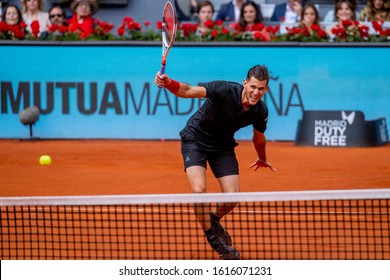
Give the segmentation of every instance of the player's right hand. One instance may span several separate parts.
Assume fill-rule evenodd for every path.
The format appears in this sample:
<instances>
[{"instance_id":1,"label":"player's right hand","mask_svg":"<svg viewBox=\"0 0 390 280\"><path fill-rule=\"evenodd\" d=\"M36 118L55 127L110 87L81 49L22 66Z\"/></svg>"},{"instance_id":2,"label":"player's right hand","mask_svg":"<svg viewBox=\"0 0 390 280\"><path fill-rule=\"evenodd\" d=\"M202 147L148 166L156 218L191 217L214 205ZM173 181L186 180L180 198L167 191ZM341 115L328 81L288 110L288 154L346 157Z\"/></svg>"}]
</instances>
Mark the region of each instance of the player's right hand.
<instances>
[{"instance_id":1,"label":"player's right hand","mask_svg":"<svg viewBox=\"0 0 390 280\"><path fill-rule=\"evenodd\" d=\"M155 77L154 81L157 86L161 88L161 87L165 87L165 86L169 85L170 81L170 80L166 74L160 75L160 72L158 72Z\"/></svg>"}]
</instances>

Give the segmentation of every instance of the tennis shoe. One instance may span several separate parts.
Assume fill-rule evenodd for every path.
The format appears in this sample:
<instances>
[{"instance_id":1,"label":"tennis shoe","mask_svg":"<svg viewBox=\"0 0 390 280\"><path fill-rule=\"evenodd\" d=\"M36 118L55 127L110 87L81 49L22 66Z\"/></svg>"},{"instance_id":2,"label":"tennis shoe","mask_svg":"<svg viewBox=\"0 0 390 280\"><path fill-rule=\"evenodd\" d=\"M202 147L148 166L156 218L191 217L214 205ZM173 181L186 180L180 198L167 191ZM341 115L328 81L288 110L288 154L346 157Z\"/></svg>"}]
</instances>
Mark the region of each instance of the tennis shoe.
<instances>
[{"instance_id":1,"label":"tennis shoe","mask_svg":"<svg viewBox=\"0 0 390 280\"><path fill-rule=\"evenodd\" d=\"M215 215L212 213L210 213L211 227L214 232L223 240L226 245L231 246L232 246L232 239L228 232L224 229L220 223L220 219Z\"/></svg>"},{"instance_id":2,"label":"tennis shoe","mask_svg":"<svg viewBox=\"0 0 390 280\"><path fill-rule=\"evenodd\" d=\"M238 250L232 247L230 247L231 249L228 253L222 256L223 259L226 260L240 260L240 254Z\"/></svg>"},{"instance_id":3,"label":"tennis shoe","mask_svg":"<svg viewBox=\"0 0 390 280\"><path fill-rule=\"evenodd\" d=\"M234 248L230 246L225 244L215 232L214 232L211 228L210 233L206 233L207 240L210 245L214 251L216 251L223 259L228 260L235 260L240 259L240 255L238 251Z\"/></svg>"}]
</instances>

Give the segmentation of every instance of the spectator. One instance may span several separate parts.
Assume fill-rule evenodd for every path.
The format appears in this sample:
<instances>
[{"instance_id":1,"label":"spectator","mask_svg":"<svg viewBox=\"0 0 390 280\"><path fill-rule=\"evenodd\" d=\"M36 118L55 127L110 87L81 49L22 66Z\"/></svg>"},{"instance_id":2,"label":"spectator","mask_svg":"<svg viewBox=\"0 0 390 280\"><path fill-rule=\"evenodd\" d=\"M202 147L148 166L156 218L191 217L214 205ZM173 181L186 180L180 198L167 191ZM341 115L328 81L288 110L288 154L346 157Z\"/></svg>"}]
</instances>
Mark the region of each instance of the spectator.
<instances>
[{"instance_id":1,"label":"spectator","mask_svg":"<svg viewBox=\"0 0 390 280\"><path fill-rule=\"evenodd\" d=\"M174 2L177 14L177 17L179 22L184 21L190 21L194 19L194 15L197 10L198 5L198 1L196 0L175 0Z\"/></svg>"},{"instance_id":2,"label":"spectator","mask_svg":"<svg viewBox=\"0 0 390 280\"><path fill-rule=\"evenodd\" d=\"M67 20L65 11L62 7L58 5L55 5L50 8L48 12L49 14L50 24L48 28L47 36L61 36L68 32L68 28L66 20Z\"/></svg>"},{"instance_id":3,"label":"spectator","mask_svg":"<svg viewBox=\"0 0 390 280\"><path fill-rule=\"evenodd\" d=\"M354 32L354 27L357 25L350 25L348 21L353 22L357 21L356 20L356 8L357 6L355 1L351 2L351 0L339 0L336 4L334 13L335 15L335 20L336 24L333 25L328 31L330 38L331 42L334 39L335 35L338 36L334 33L339 27L346 29L351 30L351 32Z\"/></svg>"},{"instance_id":4,"label":"spectator","mask_svg":"<svg viewBox=\"0 0 390 280\"><path fill-rule=\"evenodd\" d=\"M300 25L298 25L302 28L307 27L310 34L314 33L313 32L311 28L313 24L314 25L320 26L319 19L319 14L317 8L312 4L307 4L303 7L302 11Z\"/></svg>"},{"instance_id":5,"label":"spectator","mask_svg":"<svg viewBox=\"0 0 390 280\"><path fill-rule=\"evenodd\" d=\"M95 28L95 20L92 15L96 13L99 8L98 3L94 0L75 0L71 3L70 8L73 13L73 15L69 21L69 30L72 32L79 32L81 37L88 37L92 33Z\"/></svg>"},{"instance_id":6,"label":"spectator","mask_svg":"<svg viewBox=\"0 0 390 280\"><path fill-rule=\"evenodd\" d=\"M381 20L386 21L390 21L390 1L388 0L367 0L367 4L362 10L359 17L361 21L377 21Z\"/></svg>"},{"instance_id":7,"label":"spectator","mask_svg":"<svg viewBox=\"0 0 390 280\"><path fill-rule=\"evenodd\" d=\"M238 22L240 15L242 6L245 1L246 0L233 0L220 6L218 13L216 17L216 20L228 21L233 21Z\"/></svg>"},{"instance_id":8,"label":"spectator","mask_svg":"<svg viewBox=\"0 0 390 280\"><path fill-rule=\"evenodd\" d=\"M240 13L240 17L238 23L244 31L245 30L250 31L252 30L254 25L260 23L261 21L261 16L260 7L253 1L246 1L242 6Z\"/></svg>"},{"instance_id":9,"label":"spectator","mask_svg":"<svg viewBox=\"0 0 390 280\"><path fill-rule=\"evenodd\" d=\"M355 1L353 0L340 0L336 3L334 15L335 13L335 20L340 23L345 20L349 20L354 21L356 20L356 13L357 5Z\"/></svg>"},{"instance_id":10,"label":"spectator","mask_svg":"<svg viewBox=\"0 0 390 280\"><path fill-rule=\"evenodd\" d=\"M24 21L27 25L27 31L31 33L32 29L31 25L33 21L38 21L39 25L39 31L38 36L40 36L47 31L48 25L50 24L49 17L47 12L44 12L44 0L21 0L22 6L23 19Z\"/></svg>"},{"instance_id":11,"label":"spectator","mask_svg":"<svg viewBox=\"0 0 390 280\"><path fill-rule=\"evenodd\" d=\"M54 25L61 26L66 25L66 15L65 11L61 6L57 5L55 5L50 8L48 12L49 15L50 25Z\"/></svg>"},{"instance_id":12,"label":"spectator","mask_svg":"<svg viewBox=\"0 0 390 280\"><path fill-rule=\"evenodd\" d=\"M16 5L10 4L5 7L2 16L2 18L5 23L11 26L12 26L20 24L23 20L22 18L22 14L18 7Z\"/></svg>"},{"instance_id":13,"label":"spectator","mask_svg":"<svg viewBox=\"0 0 390 280\"><path fill-rule=\"evenodd\" d=\"M334 22L338 21L336 15L337 6L340 5L346 1L342 0L335 0L335 4L334 9L327 12L324 18L323 22L328 23ZM359 14L357 10L357 5L356 0L348 0L349 4L346 4L351 7L352 7L355 12L355 19L359 18Z\"/></svg>"},{"instance_id":14,"label":"spectator","mask_svg":"<svg viewBox=\"0 0 390 280\"><path fill-rule=\"evenodd\" d=\"M197 7L197 13L198 21L197 32L201 34L206 33L209 29L209 27L207 27L207 22L212 20L213 15L215 11L212 2L206 0L200 2Z\"/></svg>"},{"instance_id":15,"label":"spectator","mask_svg":"<svg viewBox=\"0 0 390 280\"><path fill-rule=\"evenodd\" d=\"M276 5L275 8L274 12L270 20L275 22L279 21L288 24L299 22L301 19L301 15L302 7L301 0L287 0L287 3L284 3Z\"/></svg>"}]
</instances>

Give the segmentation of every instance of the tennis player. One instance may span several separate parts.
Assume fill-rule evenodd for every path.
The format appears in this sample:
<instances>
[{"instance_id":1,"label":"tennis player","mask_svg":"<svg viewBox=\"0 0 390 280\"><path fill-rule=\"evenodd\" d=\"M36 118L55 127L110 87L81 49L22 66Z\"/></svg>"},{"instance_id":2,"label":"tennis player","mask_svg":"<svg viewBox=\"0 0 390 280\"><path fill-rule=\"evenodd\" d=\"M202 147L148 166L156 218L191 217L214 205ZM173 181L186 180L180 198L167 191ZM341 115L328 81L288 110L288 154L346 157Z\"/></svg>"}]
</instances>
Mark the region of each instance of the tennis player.
<instances>
[{"instance_id":1,"label":"tennis player","mask_svg":"<svg viewBox=\"0 0 390 280\"><path fill-rule=\"evenodd\" d=\"M180 134L181 140L181 150L184 162L184 167L193 193L203 193L207 192L206 181L206 174L207 162L218 181L222 192L239 192L240 186L238 162L234 150L237 144L234 138L234 133L241 128L249 125L253 125L253 141L257 156L257 160L249 167L255 170L259 168L270 168L273 172L275 170L267 159L266 152L266 138L264 134L267 127L268 111L266 104L260 99L268 92L269 73L266 66L257 65L249 69L246 77L241 84L228 81L214 81L195 86L173 80L165 74L156 73L155 84L159 87L165 87L177 97L186 98L206 98L204 104L193 114ZM240 254L232 245L232 240L230 236L220 223L221 218L230 213L237 204L232 203L228 204L220 204L212 211L204 209L206 205L199 205L195 207L195 214L204 231L210 246L225 259L240 259Z\"/></svg>"}]
</instances>

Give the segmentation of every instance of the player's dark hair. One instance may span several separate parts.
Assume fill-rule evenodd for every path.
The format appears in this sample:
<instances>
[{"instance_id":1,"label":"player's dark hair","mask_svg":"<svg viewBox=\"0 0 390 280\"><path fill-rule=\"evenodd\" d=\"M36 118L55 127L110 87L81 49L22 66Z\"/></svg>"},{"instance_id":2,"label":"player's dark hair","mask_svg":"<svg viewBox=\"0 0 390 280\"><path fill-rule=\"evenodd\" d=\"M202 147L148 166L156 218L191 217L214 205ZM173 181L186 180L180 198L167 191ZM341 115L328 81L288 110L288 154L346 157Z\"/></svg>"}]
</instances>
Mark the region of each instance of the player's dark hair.
<instances>
[{"instance_id":1,"label":"player's dark hair","mask_svg":"<svg viewBox=\"0 0 390 280\"><path fill-rule=\"evenodd\" d=\"M247 74L246 80L249 81L251 77L253 77L258 80L260 81L267 80L267 85L268 83L270 78L268 68L264 65L256 65L249 69L248 73Z\"/></svg>"}]
</instances>

